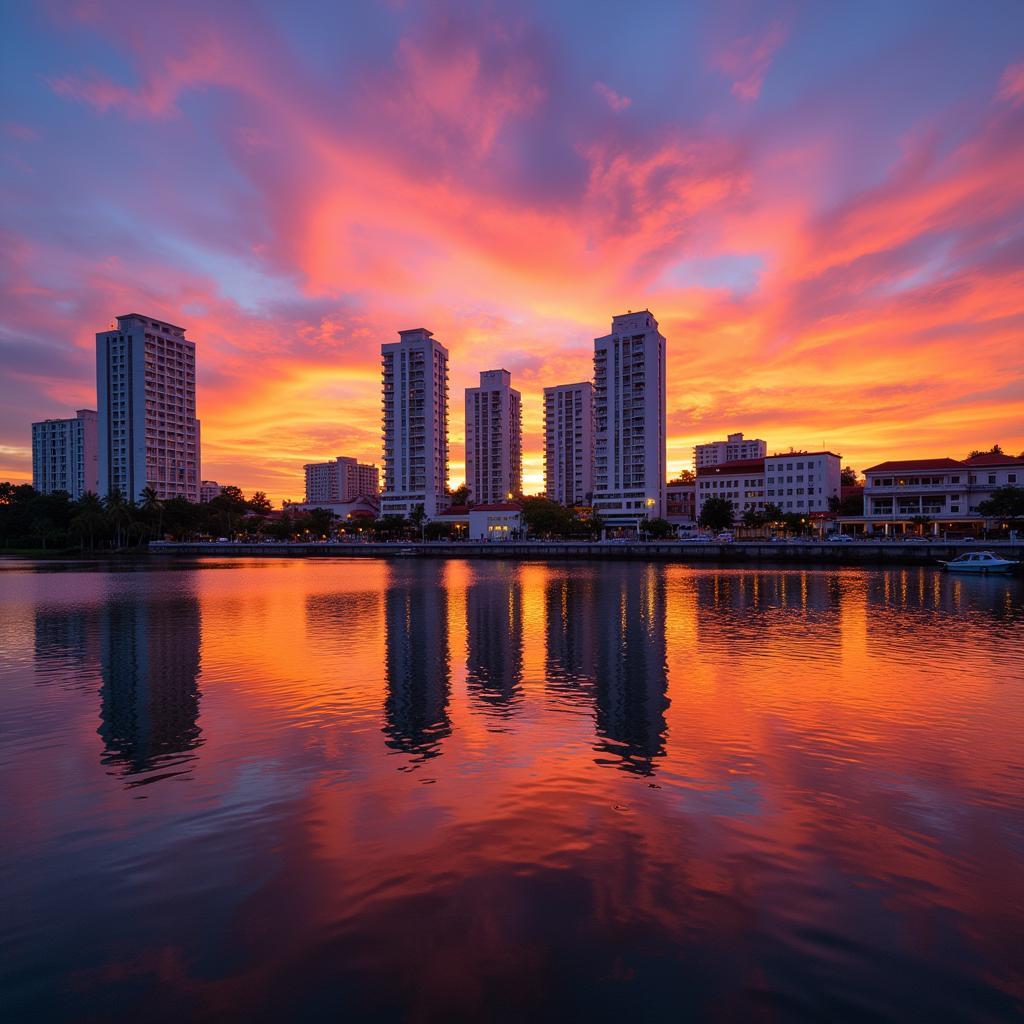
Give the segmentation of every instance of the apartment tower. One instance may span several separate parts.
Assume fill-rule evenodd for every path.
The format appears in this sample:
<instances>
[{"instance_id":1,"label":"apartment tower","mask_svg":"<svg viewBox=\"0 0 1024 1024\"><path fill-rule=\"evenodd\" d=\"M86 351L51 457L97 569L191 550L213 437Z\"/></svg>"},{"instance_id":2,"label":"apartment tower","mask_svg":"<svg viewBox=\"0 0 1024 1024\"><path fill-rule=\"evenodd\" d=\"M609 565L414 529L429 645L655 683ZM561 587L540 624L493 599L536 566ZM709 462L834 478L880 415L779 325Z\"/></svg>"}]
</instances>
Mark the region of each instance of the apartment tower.
<instances>
[{"instance_id":1,"label":"apartment tower","mask_svg":"<svg viewBox=\"0 0 1024 1024\"><path fill-rule=\"evenodd\" d=\"M117 317L117 328L96 334L99 455L99 487L102 495L118 489L126 499L139 501L144 488L151 487L162 500L181 496L193 502L199 501L200 475L200 424L196 416L195 343L185 338L184 328L134 313Z\"/></svg>"},{"instance_id":2,"label":"apartment tower","mask_svg":"<svg viewBox=\"0 0 1024 1024\"><path fill-rule=\"evenodd\" d=\"M610 335L595 339L594 374L595 435L594 508L610 526L636 526L645 518L665 517L666 456L666 341L649 309L613 317Z\"/></svg>"},{"instance_id":3,"label":"apartment tower","mask_svg":"<svg viewBox=\"0 0 1024 1024\"><path fill-rule=\"evenodd\" d=\"M80 498L85 492L98 492L98 464L97 411L77 410L75 418L43 420L32 424L32 448L33 486L36 491L46 494L64 490L74 499Z\"/></svg>"},{"instance_id":4,"label":"apartment tower","mask_svg":"<svg viewBox=\"0 0 1024 1024\"><path fill-rule=\"evenodd\" d=\"M305 479L305 502L344 503L355 501L359 497L377 497L379 491L378 468L373 465L362 464L352 457L338 456L334 460L322 463L313 463L304 465Z\"/></svg>"},{"instance_id":5,"label":"apartment tower","mask_svg":"<svg viewBox=\"0 0 1024 1024\"><path fill-rule=\"evenodd\" d=\"M592 500L593 486L594 436L593 387L591 381L544 388L545 460L544 464L546 497L567 506L588 504Z\"/></svg>"},{"instance_id":6,"label":"apartment tower","mask_svg":"<svg viewBox=\"0 0 1024 1024\"><path fill-rule=\"evenodd\" d=\"M521 394L511 387L511 373L503 368L480 372L480 386L466 389L465 404L466 478L470 501L476 504L503 502L512 496L522 493Z\"/></svg>"},{"instance_id":7,"label":"apartment tower","mask_svg":"<svg viewBox=\"0 0 1024 1024\"><path fill-rule=\"evenodd\" d=\"M448 351L424 327L399 332L399 342L382 344L383 469L384 475L381 514L407 516L421 505L429 518L444 510L448 481Z\"/></svg>"},{"instance_id":8,"label":"apartment tower","mask_svg":"<svg viewBox=\"0 0 1024 1024\"><path fill-rule=\"evenodd\" d=\"M694 447L694 469L741 460L762 459L766 457L767 445L763 439L745 439L743 432L728 434L726 440L699 444Z\"/></svg>"}]
</instances>

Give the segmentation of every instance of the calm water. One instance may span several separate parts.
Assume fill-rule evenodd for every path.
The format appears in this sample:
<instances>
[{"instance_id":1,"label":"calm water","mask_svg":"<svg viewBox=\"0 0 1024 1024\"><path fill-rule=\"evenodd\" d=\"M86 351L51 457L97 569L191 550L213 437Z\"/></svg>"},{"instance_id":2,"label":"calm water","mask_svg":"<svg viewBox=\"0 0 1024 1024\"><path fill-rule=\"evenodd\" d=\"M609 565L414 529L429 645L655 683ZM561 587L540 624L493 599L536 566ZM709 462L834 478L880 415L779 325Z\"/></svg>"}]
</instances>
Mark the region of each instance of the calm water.
<instances>
[{"instance_id":1,"label":"calm water","mask_svg":"<svg viewBox=\"0 0 1024 1024\"><path fill-rule=\"evenodd\" d=\"M929 570L761 571L633 564L395 561L213 561L149 571L0 566L0 867L3 1006L7 1020L684 1020L1011 1020L1024 1009L1024 587L1012 579L953 579Z\"/></svg>"}]
</instances>

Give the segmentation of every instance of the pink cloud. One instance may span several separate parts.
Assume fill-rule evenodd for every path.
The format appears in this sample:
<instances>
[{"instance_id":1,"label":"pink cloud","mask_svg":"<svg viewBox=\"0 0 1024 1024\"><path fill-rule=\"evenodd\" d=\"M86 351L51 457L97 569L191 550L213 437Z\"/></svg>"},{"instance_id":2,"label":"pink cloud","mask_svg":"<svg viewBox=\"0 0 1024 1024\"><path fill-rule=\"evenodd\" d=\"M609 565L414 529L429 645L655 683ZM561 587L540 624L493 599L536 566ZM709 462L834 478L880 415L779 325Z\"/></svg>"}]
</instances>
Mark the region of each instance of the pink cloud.
<instances>
[{"instance_id":1,"label":"pink cloud","mask_svg":"<svg viewBox=\"0 0 1024 1024\"><path fill-rule=\"evenodd\" d=\"M1017 63L1006 68L1001 78L996 98L1016 106L1024 102L1024 63Z\"/></svg>"},{"instance_id":2,"label":"pink cloud","mask_svg":"<svg viewBox=\"0 0 1024 1024\"><path fill-rule=\"evenodd\" d=\"M733 79L731 91L738 99L749 102L757 99L774 58L776 54L788 36L788 31L781 23L775 22L762 36L748 35L736 39L713 58L713 66Z\"/></svg>"},{"instance_id":3,"label":"pink cloud","mask_svg":"<svg viewBox=\"0 0 1024 1024\"><path fill-rule=\"evenodd\" d=\"M627 96L621 95L601 81L596 81L593 87L595 91L605 100L611 110L616 112L620 112L628 108L632 102L631 98Z\"/></svg>"}]
</instances>

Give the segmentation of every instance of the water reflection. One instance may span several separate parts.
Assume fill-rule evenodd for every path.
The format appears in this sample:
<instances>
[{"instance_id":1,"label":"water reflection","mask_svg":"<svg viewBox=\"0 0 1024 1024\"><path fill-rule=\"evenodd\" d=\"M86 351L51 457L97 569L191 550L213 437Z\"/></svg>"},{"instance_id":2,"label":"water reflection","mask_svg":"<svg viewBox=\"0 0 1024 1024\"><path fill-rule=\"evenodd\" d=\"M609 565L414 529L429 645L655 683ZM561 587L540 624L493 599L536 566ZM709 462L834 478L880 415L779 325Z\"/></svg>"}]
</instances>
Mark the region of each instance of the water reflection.
<instances>
[{"instance_id":1,"label":"water reflection","mask_svg":"<svg viewBox=\"0 0 1024 1024\"><path fill-rule=\"evenodd\" d=\"M442 742L451 732L448 708L450 685L449 629L447 598L436 563L414 562L396 566L390 574L385 600L387 698L384 705L384 730L390 748L412 756L414 762L421 762L440 755Z\"/></svg>"},{"instance_id":2,"label":"water reflection","mask_svg":"<svg viewBox=\"0 0 1024 1024\"><path fill-rule=\"evenodd\" d=\"M139 786L186 773L202 738L199 721L200 697L197 680L200 669L201 620L199 602L191 595L156 601L116 598L103 607L100 616L99 647L102 682L100 693L100 735L104 743L104 762L126 778L128 786Z\"/></svg>"},{"instance_id":3,"label":"water reflection","mask_svg":"<svg viewBox=\"0 0 1024 1024\"><path fill-rule=\"evenodd\" d=\"M503 563L480 563L472 567L473 577L466 594L467 648L467 685L476 708L489 718L499 721L508 720L515 712L520 701L523 664L523 597L519 565Z\"/></svg>"},{"instance_id":4,"label":"water reflection","mask_svg":"<svg viewBox=\"0 0 1024 1024\"><path fill-rule=\"evenodd\" d=\"M643 775L653 775L655 759L665 755L665 745L668 678L666 660L666 599L664 573L654 566L636 567L615 567L615 571L602 574L594 614L600 626L596 644L596 692L599 763L612 764L621 769Z\"/></svg>"},{"instance_id":5,"label":"water reflection","mask_svg":"<svg viewBox=\"0 0 1024 1024\"><path fill-rule=\"evenodd\" d=\"M546 689L555 699L555 706L591 711L594 705L596 668L595 633L598 628L594 576L589 571L577 574L552 574L545 588L545 611Z\"/></svg>"}]
</instances>

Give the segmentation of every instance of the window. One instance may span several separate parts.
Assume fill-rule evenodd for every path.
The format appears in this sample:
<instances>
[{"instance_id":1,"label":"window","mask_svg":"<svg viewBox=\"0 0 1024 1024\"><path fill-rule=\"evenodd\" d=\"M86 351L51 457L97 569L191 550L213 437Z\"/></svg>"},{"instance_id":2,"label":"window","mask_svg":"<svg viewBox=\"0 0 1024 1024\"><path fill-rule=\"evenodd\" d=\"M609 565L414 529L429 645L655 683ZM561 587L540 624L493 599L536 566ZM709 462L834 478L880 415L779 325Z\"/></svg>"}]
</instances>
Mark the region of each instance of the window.
<instances>
[{"instance_id":1,"label":"window","mask_svg":"<svg viewBox=\"0 0 1024 1024\"><path fill-rule=\"evenodd\" d=\"M1007 481L1011 484L1016 484L1017 480L1017 474L1008 474Z\"/></svg>"}]
</instances>

